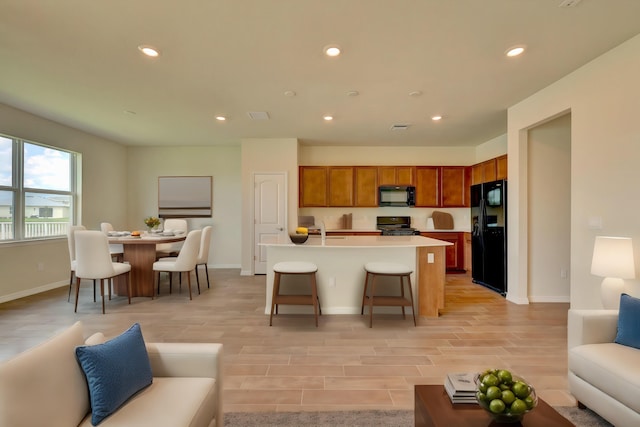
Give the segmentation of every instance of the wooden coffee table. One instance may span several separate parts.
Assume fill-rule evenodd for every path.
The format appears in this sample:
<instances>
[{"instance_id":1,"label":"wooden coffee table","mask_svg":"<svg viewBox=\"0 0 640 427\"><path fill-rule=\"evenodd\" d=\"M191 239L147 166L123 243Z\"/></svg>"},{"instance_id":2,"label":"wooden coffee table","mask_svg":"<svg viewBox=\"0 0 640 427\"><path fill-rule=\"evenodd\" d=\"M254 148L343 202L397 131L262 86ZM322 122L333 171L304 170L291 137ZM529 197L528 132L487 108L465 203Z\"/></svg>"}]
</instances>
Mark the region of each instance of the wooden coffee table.
<instances>
[{"instance_id":1,"label":"wooden coffee table","mask_svg":"<svg viewBox=\"0 0 640 427\"><path fill-rule=\"evenodd\" d=\"M415 427L454 427L461 426L468 427L507 426L516 426L533 427L537 426L546 427L566 427L575 426L539 397L537 407L523 418L522 423L506 424L496 424L486 411L476 404L453 404L442 385L415 385Z\"/></svg>"}]
</instances>

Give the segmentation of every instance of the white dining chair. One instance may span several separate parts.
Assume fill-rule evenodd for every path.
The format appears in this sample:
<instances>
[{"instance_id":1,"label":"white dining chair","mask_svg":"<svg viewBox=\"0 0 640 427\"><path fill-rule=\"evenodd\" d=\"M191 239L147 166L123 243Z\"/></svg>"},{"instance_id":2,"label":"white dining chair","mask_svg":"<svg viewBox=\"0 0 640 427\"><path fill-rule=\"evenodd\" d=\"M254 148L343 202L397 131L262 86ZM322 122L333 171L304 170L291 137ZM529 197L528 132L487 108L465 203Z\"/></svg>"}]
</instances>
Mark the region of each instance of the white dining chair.
<instances>
[{"instance_id":1,"label":"white dining chair","mask_svg":"<svg viewBox=\"0 0 640 427\"><path fill-rule=\"evenodd\" d=\"M86 227L81 225L73 226L73 225L68 227L67 235L68 247L70 263L70 277L68 295L68 301L70 301L70 297L71 291L73 287L73 282L75 275L76 267L77 263L76 259L75 238L75 232L79 230L86 230ZM96 300L96 284L94 280L93 285L94 303Z\"/></svg>"},{"instance_id":2,"label":"white dining chair","mask_svg":"<svg viewBox=\"0 0 640 427\"><path fill-rule=\"evenodd\" d=\"M212 226L205 226L202 231L200 246L195 269L197 282L198 286L198 290L200 290L198 271L198 265L205 265L205 270L207 282L207 287L210 288L210 285L208 271L208 262L210 246L212 230Z\"/></svg>"},{"instance_id":3,"label":"white dining chair","mask_svg":"<svg viewBox=\"0 0 640 427\"><path fill-rule=\"evenodd\" d=\"M163 243L156 245L156 260L165 257L177 256L183 246L183 242L176 242L174 243ZM186 234L188 231L188 225L186 219L180 219L170 218L164 220L163 231L169 231Z\"/></svg>"},{"instance_id":4,"label":"white dining chair","mask_svg":"<svg viewBox=\"0 0 640 427\"><path fill-rule=\"evenodd\" d=\"M177 272L181 275L184 271L187 273L190 301L192 298L191 281L191 277L190 273L195 270L199 249L201 238L202 230L193 230L188 233L181 250L177 257L173 257L161 258L153 264L153 270L157 273L157 290L159 295L160 275L161 272L168 272L170 280L170 294L171 292L172 281L171 278L173 272Z\"/></svg>"},{"instance_id":5,"label":"white dining chair","mask_svg":"<svg viewBox=\"0 0 640 427\"><path fill-rule=\"evenodd\" d=\"M122 244L109 244L109 248L111 256L118 262L122 262L124 257L124 248ZM111 223L105 222L101 222L101 230L105 235L109 236L109 233L115 231Z\"/></svg>"},{"instance_id":6,"label":"white dining chair","mask_svg":"<svg viewBox=\"0 0 640 427\"><path fill-rule=\"evenodd\" d=\"M104 280L107 279L108 291L109 299L111 299L111 278L124 274L127 274L127 284L128 302L131 303L131 283L129 275L131 268L130 264L113 262L109 250L107 237L101 231L85 230L80 230L75 232L76 266L76 299L74 312L77 312L77 307L79 295L79 291L81 279L90 279L95 280L100 279L100 289L102 300L102 312L105 313L104 290Z\"/></svg>"}]
</instances>

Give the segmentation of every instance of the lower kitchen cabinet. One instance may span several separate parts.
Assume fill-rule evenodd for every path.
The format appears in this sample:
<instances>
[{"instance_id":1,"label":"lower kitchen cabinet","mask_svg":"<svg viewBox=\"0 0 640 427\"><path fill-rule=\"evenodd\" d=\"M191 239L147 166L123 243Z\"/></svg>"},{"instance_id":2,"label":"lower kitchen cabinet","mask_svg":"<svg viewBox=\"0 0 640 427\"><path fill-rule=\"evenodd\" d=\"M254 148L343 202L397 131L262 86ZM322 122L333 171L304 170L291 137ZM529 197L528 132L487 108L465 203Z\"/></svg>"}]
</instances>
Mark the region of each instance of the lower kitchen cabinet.
<instances>
[{"instance_id":1,"label":"lower kitchen cabinet","mask_svg":"<svg viewBox=\"0 0 640 427\"><path fill-rule=\"evenodd\" d=\"M447 273L462 273L466 272L465 267L465 241L463 232L421 232L422 237L423 236L453 243L453 246L445 246L446 270Z\"/></svg>"}]
</instances>

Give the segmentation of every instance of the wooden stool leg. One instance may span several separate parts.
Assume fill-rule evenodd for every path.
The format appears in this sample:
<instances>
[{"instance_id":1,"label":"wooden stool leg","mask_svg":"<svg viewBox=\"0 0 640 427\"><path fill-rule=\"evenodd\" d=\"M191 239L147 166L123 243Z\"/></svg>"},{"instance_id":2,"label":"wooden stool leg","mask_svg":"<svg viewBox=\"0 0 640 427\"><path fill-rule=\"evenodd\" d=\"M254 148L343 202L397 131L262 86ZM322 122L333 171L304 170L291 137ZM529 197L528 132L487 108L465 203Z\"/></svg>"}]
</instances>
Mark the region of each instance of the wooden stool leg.
<instances>
[{"instance_id":1,"label":"wooden stool leg","mask_svg":"<svg viewBox=\"0 0 640 427\"><path fill-rule=\"evenodd\" d=\"M409 291L411 303L412 315L413 313L414 326L417 326L415 314L415 306L413 296L412 288L411 284L410 275L407 275L407 280Z\"/></svg>"},{"instance_id":2,"label":"wooden stool leg","mask_svg":"<svg viewBox=\"0 0 640 427\"><path fill-rule=\"evenodd\" d=\"M315 272L311 274L311 293L312 303L314 308L315 322L317 328L318 326L318 307L319 303L318 299L316 281L316 277Z\"/></svg>"},{"instance_id":3,"label":"wooden stool leg","mask_svg":"<svg viewBox=\"0 0 640 427\"><path fill-rule=\"evenodd\" d=\"M365 314L364 313L364 307L366 299L367 290L367 286L369 277L369 272L366 272L364 284L364 288L363 293L361 311L361 315Z\"/></svg>"},{"instance_id":4,"label":"wooden stool leg","mask_svg":"<svg viewBox=\"0 0 640 427\"><path fill-rule=\"evenodd\" d=\"M371 287L369 301L370 321L370 328L372 328L373 308L373 301L375 293L375 283L376 275L372 273L371 282Z\"/></svg>"},{"instance_id":5,"label":"wooden stool leg","mask_svg":"<svg viewBox=\"0 0 640 427\"><path fill-rule=\"evenodd\" d=\"M280 277L280 273L279 272L275 272L274 277L274 281L272 295L271 309L270 318L270 326L272 326L272 320L274 312L274 308L276 307L276 298L279 292Z\"/></svg>"},{"instance_id":6,"label":"wooden stool leg","mask_svg":"<svg viewBox=\"0 0 640 427\"><path fill-rule=\"evenodd\" d=\"M404 290L403 275L399 275L400 283L401 297L404 298ZM404 319L406 319L405 308L405 307L403 304L401 307L403 318Z\"/></svg>"}]
</instances>

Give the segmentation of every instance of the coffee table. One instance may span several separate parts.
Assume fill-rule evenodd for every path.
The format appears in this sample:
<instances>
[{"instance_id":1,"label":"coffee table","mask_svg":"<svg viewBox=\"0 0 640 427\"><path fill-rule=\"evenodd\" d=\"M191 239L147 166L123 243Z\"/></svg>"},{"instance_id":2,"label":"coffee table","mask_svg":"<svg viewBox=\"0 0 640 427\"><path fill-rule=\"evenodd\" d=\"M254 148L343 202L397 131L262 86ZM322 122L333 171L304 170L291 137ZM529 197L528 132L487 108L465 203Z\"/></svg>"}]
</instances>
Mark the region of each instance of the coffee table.
<instances>
[{"instance_id":1,"label":"coffee table","mask_svg":"<svg viewBox=\"0 0 640 427\"><path fill-rule=\"evenodd\" d=\"M504 426L545 427L566 427L575 426L539 397L537 407L523 418L522 423L506 424L495 423L489 414L477 404L453 404L446 393L443 385L415 385L415 427L455 427L459 426L470 427Z\"/></svg>"}]
</instances>

